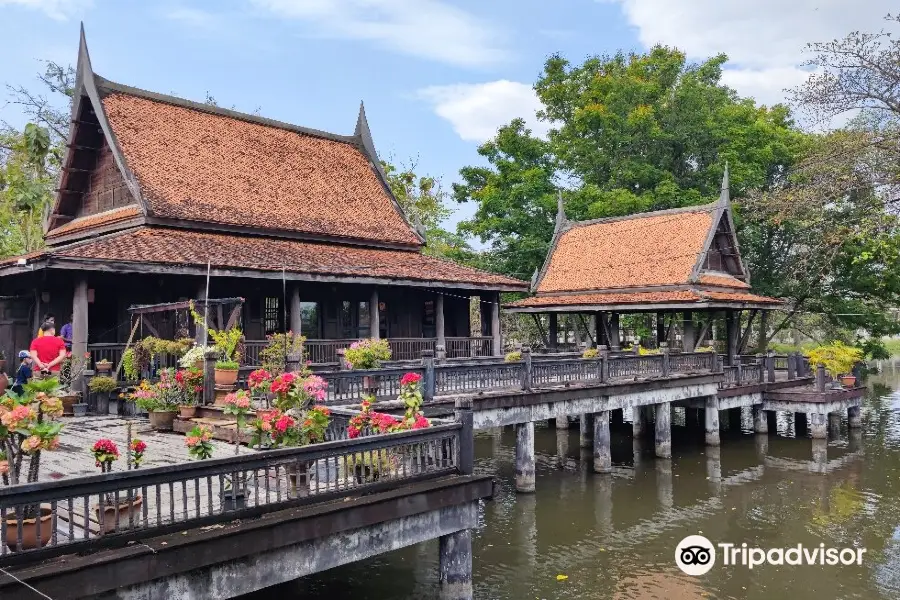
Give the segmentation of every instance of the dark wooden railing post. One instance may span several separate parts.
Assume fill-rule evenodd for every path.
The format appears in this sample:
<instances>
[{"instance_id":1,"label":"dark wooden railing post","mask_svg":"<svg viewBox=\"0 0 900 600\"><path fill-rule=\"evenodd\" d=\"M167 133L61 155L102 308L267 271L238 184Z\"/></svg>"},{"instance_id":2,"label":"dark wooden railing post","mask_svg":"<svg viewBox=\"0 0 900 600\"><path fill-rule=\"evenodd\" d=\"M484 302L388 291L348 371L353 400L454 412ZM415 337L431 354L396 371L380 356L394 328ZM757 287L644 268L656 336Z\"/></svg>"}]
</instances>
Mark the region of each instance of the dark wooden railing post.
<instances>
[{"instance_id":1,"label":"dark wooden railing post","mask_svg":"<svg viewBox=\"0 0 900 600\"><path fill-rule=\"evenodd\" d=\"M447 353L446 346L441 344L436 344L435 349L435 361L439 364L443 363L447 357Z\"/></svg>"},{"instance_id":2,"label":"dark wooden railing post","mask_svg":"<svg viewBox=\"0 0 900 600\"><path fill-rule=\"evenodd\" d=\"M724 373L723 365L719 360L718 352L713 351L710 353L711 357L710 361L711 365L711 373Z\"/></svg>"},{"instance_id":3,"label":"dark wooden railing post","mask_svg":"<svg viewBox=\"0 0 900 600\"><path fill-rule=\"evenodd\" d=\"M670 370L670 351L667 342L660 342L659 345L661 353L661 360L662 364L661 369L661 375L668 378Z\"/></svg>"},{"instance_id":4,"label":"dark wooden railing post","mask_svg":"<svg viewBox=\"0 0 900 600\"><path fill-rule=\"evenodd\" d=\"M826 374L825 370L824 365L818 364L816 370L816 390L819 392L824 392L826 388Z\"/></svg>"},{"instance_id":5,"label":"dark wooden railing post","mask_svg":"<svg viewBox=\"0 0 900 600\"><path fill-rule=\"evenodd\" d=\"M776 381L775 370L775 356L773 352L769 351L766 355L765 359L765 363L767 374L767 378L768 382L773 383Z\"/></svg>"},{"instance_id":6,"label":"dark wooden railing post","mask_svg":"<svg viewBox=\"0 0 900 600\"><path fill-rule=\"evenodd\" d=\"M598 349L600 369L599 376L599 380L602 384L609 380L609 351L606 345L599 345Z\"/></svg>"},{"instance_id":7,"label":"dark wooden railing post","mask_svg":"<svg viewBox=\"0 0 900 600\"><path fill-rule=\"evenodd\" d=\"M460 398L455 401L455 406L456 420L462 424L462 428L460 432L459 457L459 470L461 474L466 475L472 474L474 469L474 432L472 402L472 398Z\"/></svg>"},{"instance_id":8,"label":"dark wooden railing post","mask_svg":"<svg viewBox=\"0 0 900 600\"><path fill-rule=\"evenodd\" d=\"M422 350L422 362L424 370L423 400L427 402L433 400L435 393L436 380L435 375L435 367L434 352L430 350Z\"/></svg>"},{"instance_id":9,"label":"dark wooden railing post","mask_svg":"<svg viewBox=\"0 0 900 600\"><path fill-rule=\"evenodd\" d=\"M204 355L204 380L202 404L207 405L213 404L215 400L215 364L219 356L219 352L214 350L209 350Z\"/></svg>"},{"instance_id":10,"label":"dark wooden railing post","mask_svg":"<svg viewBox=\"0 0 900 600\"><path fill-rule=\"evenodd\" d=\"M796 358L793 353L788 353L786 363L787 361L787 376L788 380L792 380L796 378L797 374L796 369L797 369Z\"/></svg>"},{"instance_id":11,"label":"dark wooden railing post","mask_svg":"<svg viewBox=\"0 0 900 600\"><path fill-rule=\"evenodd\" d=\"M523 346L521 350L522 356L523 371L522 380L522 386L524 391L531 391L533 386L532 373L532 351L530 346Z\"/></svg>"}]
</instances>

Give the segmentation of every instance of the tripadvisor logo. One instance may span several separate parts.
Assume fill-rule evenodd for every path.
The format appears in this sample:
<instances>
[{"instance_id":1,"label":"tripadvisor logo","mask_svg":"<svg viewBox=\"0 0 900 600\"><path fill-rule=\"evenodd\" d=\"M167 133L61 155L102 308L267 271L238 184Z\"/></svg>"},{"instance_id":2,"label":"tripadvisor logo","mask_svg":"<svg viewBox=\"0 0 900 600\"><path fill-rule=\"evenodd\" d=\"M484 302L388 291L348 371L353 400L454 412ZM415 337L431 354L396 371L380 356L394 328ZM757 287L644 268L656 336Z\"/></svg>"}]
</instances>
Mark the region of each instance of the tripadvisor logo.
<instances>
[{"instance_id":1,"label":"tripadvisor logo","mask_svg":"<svg viewBox=\"0 0 900 600\"><path fill-rule=\"evenodd\" d=\"M739 546L731 543L714 544L704 536L692 535L683 539L676 548L675 559L677 566L687 575L698 576L709 572L715 564L718 550L723 566L744 566L750 569L762 565L813 565L836 566L861 565L863 556L867 550L863 548L828 548L822 543L817 547L808 548L800 544L792 547L766 549L751 547L744 543Z\"/></svg>"}]
</instances>

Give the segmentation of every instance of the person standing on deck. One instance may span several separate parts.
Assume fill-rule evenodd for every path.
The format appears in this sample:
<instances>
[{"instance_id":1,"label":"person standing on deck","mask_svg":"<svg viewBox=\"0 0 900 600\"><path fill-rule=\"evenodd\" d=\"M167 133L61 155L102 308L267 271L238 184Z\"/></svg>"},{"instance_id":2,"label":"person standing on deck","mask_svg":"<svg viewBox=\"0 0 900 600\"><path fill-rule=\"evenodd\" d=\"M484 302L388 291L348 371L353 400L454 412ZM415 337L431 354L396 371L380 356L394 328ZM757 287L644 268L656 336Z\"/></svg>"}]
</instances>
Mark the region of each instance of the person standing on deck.
<instances>
[{"instance_id":1,"label":"person standing on deck","mask_svg":"<svg viewBox=\"0 0 900 600\"><path fill-rule=\"evenodd\" d=\"M70 315L69 319L62 327L60 331L60 337L63 339L66 349L71 352L72 344L72 325L73 315Z\"/></svg>"},{"instance_id":2,"label":"person standing on deck","mask_svg":"<svg viewBox=\"0 0 900 600\"><path fill-rule=\"evenodd\" d=\"M34 339L30 346L30 353L36 369L43 374L58 374L61 368L61 364L68 355L63 339L55 336L55 325L51 322L46 322L41 326L42 335Z\"/></svg>"},{"instance_id":3,"label":"person standing on deck","mask_svg":"<svg viewBox=\"0 0 900 600\"><path fill-rule=\"evenodd\" d=\"M55 325L55 316L51 313L47 313L41 322L42 326L39 329L36 336L38 338L43 337L45 334L43 330L43 324L49 323Z\"/></svg>"},{"instance_id":4,"label":"person standing on deck","mask_svg":"<svg viewBox=\"0 0 900 600\"><path fill-rule=\"evenodd\" d=\"M33 374L32 365L33 360L28 350L23 350L18 353L18 357L20 360L20 364L16 371L14 383L11 389L17 394L23 394L23 387L31 378Z\"/></svg>"}]
</instances>

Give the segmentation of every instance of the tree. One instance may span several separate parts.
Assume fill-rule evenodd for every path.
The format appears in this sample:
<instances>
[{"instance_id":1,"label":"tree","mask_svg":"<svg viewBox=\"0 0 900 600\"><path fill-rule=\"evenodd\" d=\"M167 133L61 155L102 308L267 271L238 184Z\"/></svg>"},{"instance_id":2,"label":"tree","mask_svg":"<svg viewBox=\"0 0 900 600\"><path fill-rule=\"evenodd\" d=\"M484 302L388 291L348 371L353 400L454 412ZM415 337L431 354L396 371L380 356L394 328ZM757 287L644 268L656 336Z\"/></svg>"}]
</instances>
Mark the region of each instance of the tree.
<instances>
[{"instance_id":1,"label":"tree","mask_svg":"<svg viewBox=\"0 0 900 600\"><path fill-rule=\"evenodd\" d=\"M721 54L699 64L689 64L680 50L655 45L649 52L589 58L580 66L572 67L568 61L556 55L548 60L535 88L545 107L540 115L556 126L550 133L550 146L565 174L579 182L591 217L615 216L704 203L717 197L725 165L729 165L733 190L739 195L746 189L766 187L781 176L795 155L795 147L802 137L791 121L785 106L761 107L721 83L722 66L728 58Z\"/></svg>"}]
</instances>

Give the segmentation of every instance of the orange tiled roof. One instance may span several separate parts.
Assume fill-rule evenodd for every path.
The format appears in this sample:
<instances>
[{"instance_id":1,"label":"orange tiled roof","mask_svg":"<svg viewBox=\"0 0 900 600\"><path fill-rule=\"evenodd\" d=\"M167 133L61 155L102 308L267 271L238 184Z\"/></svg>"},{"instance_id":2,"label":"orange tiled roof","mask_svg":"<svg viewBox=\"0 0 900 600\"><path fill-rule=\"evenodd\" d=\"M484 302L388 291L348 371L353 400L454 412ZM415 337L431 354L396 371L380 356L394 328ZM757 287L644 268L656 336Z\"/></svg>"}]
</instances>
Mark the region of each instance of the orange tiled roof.
<instances>
[{"instance_id":1,"label":"orange tiled roof","mask_svg":"<svg viewBox=\"0 0 900 600\"><path fill-rule=\"evenodd\" d=\"M315 136L114 91L101 100L130 170L137 178L150 215L165 218L211 222L227 225L260 227L323 235L421 246L421 241L397 210L366 156L353 143Z\"/></svg>"},{"instance_id":2,"label":"orange tiled roof","mask_svg":"<svg viewBox=\"0 0 900 600\"><path fill-rule=\"evenodd\" d=\"M692 210L673 213L639 215L629 218L577 223L561 234L537 289L537 293L580 291L687 284L713 223L714 205L705 205Z\"/></svg>"},{"instance_id":3,"label":"orange tiled roof","mask_svg":"<svg viewBox=\"0 0 900 600\"><path fill-rule=\"evenodd\" d=\"M108 225L140 216L141 212L140 208L136 205L131 205L75 219L61 226L48 231L44 238L50 238L86 229Z\"/></svg>"},{"instance_id":4,"label":"orange tiled roof","mask_svg":"<svg viewBox=\"0 0 900 600\"><path fill-rule=\"evenodd\" d=\"M595 306L598 310L604 306L631 304L680 304L703 303L711 301L744 303L749 304L778 305L782 302L773 298L747 293L710 292L696 289L686 290L665 290L649 292L638 292L575 294L530 297L504 305L509 308L543 308L573 306Z\"/></svg>"},{"instance_id":5,"label":"orange tiled roof","mask_svg":"<svg viewBox=\"0 0 900 600\"><path fill-rule=\"evenodd\" d=\"M705 273L700 275L698 283L707 285L745 289L749 289L750 285L727 274L713 274Z\"/></svg>"},{"instance_id":6,"label":"orange tiled roof","mask_svg":"<svg viewBox=\"0 0 900 600\"><path fill-rule=\"evenodd\" d=\"M284 239L250 235L237 235L152 227L145 227L120 234L107 236L52 252L54 257L63 258L180 265L203 266L210 260L212 267L264 271L281 271L282 267L292 273L414 280L418 281L501 286L524 291L528 287L525 282L463 266L449 261L425 255L415 250L398 250Z\"/></svg>"}]
</instances>

